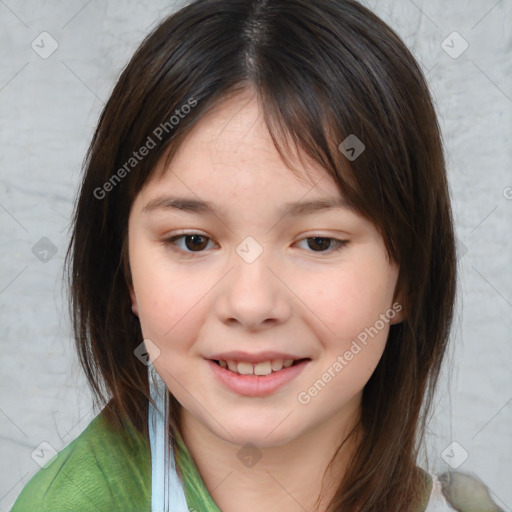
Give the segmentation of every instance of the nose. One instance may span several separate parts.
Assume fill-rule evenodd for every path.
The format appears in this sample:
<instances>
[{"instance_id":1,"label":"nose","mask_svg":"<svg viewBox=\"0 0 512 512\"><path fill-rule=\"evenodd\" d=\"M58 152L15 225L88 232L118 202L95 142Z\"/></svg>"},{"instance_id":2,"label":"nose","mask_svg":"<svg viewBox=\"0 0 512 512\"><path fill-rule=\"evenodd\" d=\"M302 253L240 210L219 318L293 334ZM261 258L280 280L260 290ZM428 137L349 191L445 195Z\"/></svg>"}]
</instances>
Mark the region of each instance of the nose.
<instances>
[{"instance_id":1,"label":"nose","mask_svg":"<svg viewBox=\"0 0 512 512\"><path fill-rule=\"evenodd\" d=\"M223 285L216 302L216 314L222 322L231 326L238 326L250 331L257 331L285 323L290 318L292 311L291 292L284 283L278 268L266 257L265 252L254 261L249 263L235 253L233 260L233 268L223 281Z\"/></svg>"}]
</instances>

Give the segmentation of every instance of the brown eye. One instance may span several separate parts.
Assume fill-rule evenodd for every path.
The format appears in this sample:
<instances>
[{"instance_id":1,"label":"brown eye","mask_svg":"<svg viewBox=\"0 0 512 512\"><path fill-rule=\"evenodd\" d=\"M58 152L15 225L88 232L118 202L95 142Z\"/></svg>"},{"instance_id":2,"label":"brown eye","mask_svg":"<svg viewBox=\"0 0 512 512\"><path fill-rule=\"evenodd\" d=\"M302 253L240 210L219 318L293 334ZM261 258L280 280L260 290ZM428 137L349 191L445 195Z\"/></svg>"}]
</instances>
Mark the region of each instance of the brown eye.
<instances>
[{"instance_id":1,"label":"brown eye","mask_svg":"<svg viewBox=\"0 0 512 512\"><path fill-rule=\"evenodd\" d=\"M189 250L194 251L200 251L207 247L208 242L208 238L201 235L188 235L184 237L185 245Z\"/></svg>"},{"instance_id":2,"label":"brown eye","mask_svg":"<svg viewBox=\"0 0 512 512\"><path fill-rule=\"evenodd\" d=\"M191 233L189 234L184 234L171 237L168 239L163 241L164 245L169 245L175 247L182 252L187 253L196 253L203 252L208 246L211 241L211 239L203 235L195 233Z\"/></svg>"},{"instance_id":3,"label":"brown eye","mask_svg":"<svg viewBox=\"0 0 512 512\"><path fill-rule=\"evenodd\" d=\"M307 251L312 252L330 253L342 249L347 243L348 245L348 240L340 240L328 237L309 237L299 241L302 242L307 241Z\"/></svg>"},{"instance_id":4,"label":"brown eye","mask_svg":"<svg viewBox=\"0 0 512 512\"><path fill-rule=\"evenodd\" d=\"M315 251L324 251L328 249L331 243L332 239L328 238L320 237L314 237L312 238L308 238L308 247L314 250Z\"/></svg>"}]
</instances>

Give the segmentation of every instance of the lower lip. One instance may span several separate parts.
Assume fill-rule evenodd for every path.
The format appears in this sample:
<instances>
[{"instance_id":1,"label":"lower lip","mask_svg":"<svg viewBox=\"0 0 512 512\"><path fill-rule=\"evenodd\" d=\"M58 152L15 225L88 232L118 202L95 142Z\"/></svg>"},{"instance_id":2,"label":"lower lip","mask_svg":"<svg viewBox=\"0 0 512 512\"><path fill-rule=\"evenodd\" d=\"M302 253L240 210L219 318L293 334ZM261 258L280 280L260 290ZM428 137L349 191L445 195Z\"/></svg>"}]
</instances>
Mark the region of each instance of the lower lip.
<instances>
[{"instance_id":1,"label":"lower lip","mask_svg":"<svg viewBox=\"0 0 512 512\"><path fill-rule=\"evenodd\" d=\"M304 360L292 366L270 374L266 376L246 375L241 375L223 368L213 361L208 360L211 369L216 378L223 384L235 393L246 396L268 396L298 376L304 369L311 360Z\"/></svg>"}]
</instances>

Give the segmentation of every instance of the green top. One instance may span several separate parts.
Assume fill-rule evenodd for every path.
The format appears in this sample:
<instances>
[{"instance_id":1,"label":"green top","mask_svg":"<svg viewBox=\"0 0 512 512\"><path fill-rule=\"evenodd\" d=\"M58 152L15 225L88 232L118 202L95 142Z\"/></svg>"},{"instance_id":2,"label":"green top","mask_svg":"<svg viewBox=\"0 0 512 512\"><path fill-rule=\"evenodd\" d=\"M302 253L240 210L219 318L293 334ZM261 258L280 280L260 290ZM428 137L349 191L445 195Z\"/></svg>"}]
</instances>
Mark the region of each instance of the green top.
<instances>
[{"instance_id":1,"label":"green top","mask_svg":"<svg viewBox=\"0 0 512 512\"><path fill-rule=\"evenodd\" d=\"M26 485L10 512L83 512L87 511L110 512L151 512L151 453L148 439L131 428L129 434L117 432L111 428L101 413L96 416L82 433L43 468L38 471ZM176 452L176 460L178 468L184 479L187 504L191 512L220 512L204 484L179 432L177 438L179 448Z\"/></svg>"},{"instance_id":2,"label":"green top","mask_svg":"<svg viewBox=\"0 0 512 512\"><path fill-rule=\"evenodd\" d=\"M151 512L151 453L148 439L134 430L129 433L114 432L100 412L82 433L43 468L38 471L26 485L10 512L83 512L87 511L100 512ZM179 449L176 452L176 462L180 473L184 479L186 500L190 512L221 512L209 493L183 440L178 432L177 439ZM429 499L432 481L430 480L424 503L418 512L423 512Z\"/></svg>"}]
</instances>

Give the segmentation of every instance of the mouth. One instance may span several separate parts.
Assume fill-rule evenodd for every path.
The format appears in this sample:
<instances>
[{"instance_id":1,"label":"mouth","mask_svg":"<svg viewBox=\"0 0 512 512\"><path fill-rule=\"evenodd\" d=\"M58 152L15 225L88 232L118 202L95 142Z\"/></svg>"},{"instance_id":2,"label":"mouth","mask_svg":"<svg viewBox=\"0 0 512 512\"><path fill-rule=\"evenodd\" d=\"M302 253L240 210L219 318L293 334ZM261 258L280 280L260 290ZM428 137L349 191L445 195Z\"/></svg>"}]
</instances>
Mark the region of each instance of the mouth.
<instances>
[{"instance_id":1,"label":"mouth","mask_svg":"<svg viewBox=\"0 0 512 512\"><path fill-rule=\"evenodd\" d=\"M245 361L214 359L207 360L214 377L222 386L239 395L249 397L265 397L273 394L297 378L307 367L312 360L307 358L299 359L275 359L253 363Z\"/></svg>"},{"instance_id":2,"label":"mouth","mask_svg":"<svg viewBox=\"0 0 512 512\"><path fill-rule=\"evenodd\" d=\"M284 369L294 366L306 361L310 361L309 357L295 360L291 359L283 360L279 359L264 361L257 363L252 363L244 361L226 360L210 360L226 370L239 375L267 376L279 372Z\"/></svg>"}]
</instances>

